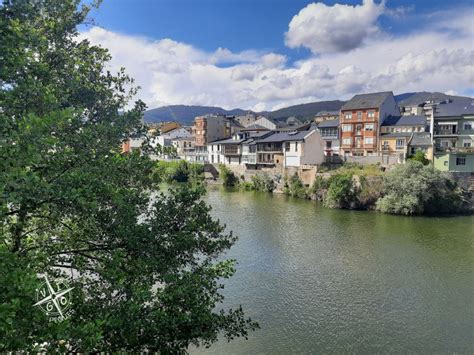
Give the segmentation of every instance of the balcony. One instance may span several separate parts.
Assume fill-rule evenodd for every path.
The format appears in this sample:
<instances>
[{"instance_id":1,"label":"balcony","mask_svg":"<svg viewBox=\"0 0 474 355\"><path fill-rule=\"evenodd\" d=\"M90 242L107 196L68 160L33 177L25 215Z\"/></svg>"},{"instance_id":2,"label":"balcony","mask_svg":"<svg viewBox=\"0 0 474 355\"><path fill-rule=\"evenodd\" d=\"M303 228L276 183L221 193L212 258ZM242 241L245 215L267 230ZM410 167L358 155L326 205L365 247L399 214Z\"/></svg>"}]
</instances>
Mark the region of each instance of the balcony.
<instances>
[{"instance_id":1,"label":"balcony","mask_svg":"<svg viewBox=\"0 0 474 355\"><path fill-rule=\"evenodd\" d=\"M240 155L240 151L238 147L239 146L224 146L223 149L223 154L226 155Z\"/></svg>"},{"instance_id":2,"label":"balcony","mask_svg":"<svg viewBox=\"0 0 474 355\"><path fill-rule=\"evenodd\" d=\"M435 152L438 153L474 153L474 147L443 147L435 146Z\"/></svg>"}]
</instances>

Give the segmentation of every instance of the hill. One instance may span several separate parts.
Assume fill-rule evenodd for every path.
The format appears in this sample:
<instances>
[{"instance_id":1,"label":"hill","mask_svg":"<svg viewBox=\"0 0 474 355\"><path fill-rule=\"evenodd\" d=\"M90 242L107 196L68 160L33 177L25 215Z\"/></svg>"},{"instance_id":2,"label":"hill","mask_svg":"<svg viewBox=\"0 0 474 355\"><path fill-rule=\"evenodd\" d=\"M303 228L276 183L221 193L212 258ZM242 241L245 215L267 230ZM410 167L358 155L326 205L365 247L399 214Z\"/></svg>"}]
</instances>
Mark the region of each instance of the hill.
<instances>
[{"instance_id":1,"label":"hill","mask_svg":"<svg viewBox=\"0 0 474 355\"><path fill-rule=\"evenodd\" d=\"M145 122L152 123L150 122L176 121L185 124L191 124L196 116L210 114L243 115L249 111L240 109L226 110L220 107L204 106L171 105L148 110L146 111L144 115Z\"/></svg>"},{"instance_id":2,"label":"hill","mask_svg":"<svg viewBox=\"0 0 474 355\"><path fill-rule=\"evenodd\" d=\"M192 124L196 116L208 114L244 115L250 111L237 108L230 110L226 110L220 107L204 106L170 105L149 110L145 112L144 116L145 122L149 123L153 122L176 121L185 124ZM273 111L258 112L258 114L265 115L277 119L281 119L293 116L303 121L313 118L315 114L321 111L338 111L346 101L333 100L331 101L323 101L291 106ZM435 100L437 101L450 99L455 101L458 100L469 100L470 98L459 96L455 96L437 92L413 92L396 95L395 98L399 105L410 105L419 104L429 100Z\"/></svg>"}]
</instances>

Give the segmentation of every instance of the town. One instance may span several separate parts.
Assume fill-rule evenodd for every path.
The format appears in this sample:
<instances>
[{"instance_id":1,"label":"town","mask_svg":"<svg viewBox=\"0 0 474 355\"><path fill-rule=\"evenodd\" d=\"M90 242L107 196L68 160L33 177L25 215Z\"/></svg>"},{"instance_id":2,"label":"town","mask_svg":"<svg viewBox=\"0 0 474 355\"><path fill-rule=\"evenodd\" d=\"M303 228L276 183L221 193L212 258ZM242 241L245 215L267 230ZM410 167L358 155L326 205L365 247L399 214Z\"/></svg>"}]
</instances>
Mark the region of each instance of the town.
<instances>
[{"instance_id":1,"label":"town","mask_svg":"<svg viewBox=\"0 0 474 355\"><path fill-rule=\"evenodd\" d=\"M150 127L149 131L153 136L152 145L166 148L155 159L178 159L206 164L223 164L238 172L248 171L295 172L308 183L313 181L315 176L304 172L316 172L321 165L339 165L346 162L362 164L377 164L385 168L404 163L418 152L422 152L428 161L440 170L469 178L474 171L474 99L459 97L453 99L417 101L399 107L392 92L357 94L344 104L339 111L323 111L316 114L313 120L303 122L295 117L278 120L252 113L241 116L231 116L220 114L209 114L195 118L193 126L183 126L176 122L168 122ZM132 139L122 145L126 152L142 147L143 139Z\"/></svg>"}]
</instances>

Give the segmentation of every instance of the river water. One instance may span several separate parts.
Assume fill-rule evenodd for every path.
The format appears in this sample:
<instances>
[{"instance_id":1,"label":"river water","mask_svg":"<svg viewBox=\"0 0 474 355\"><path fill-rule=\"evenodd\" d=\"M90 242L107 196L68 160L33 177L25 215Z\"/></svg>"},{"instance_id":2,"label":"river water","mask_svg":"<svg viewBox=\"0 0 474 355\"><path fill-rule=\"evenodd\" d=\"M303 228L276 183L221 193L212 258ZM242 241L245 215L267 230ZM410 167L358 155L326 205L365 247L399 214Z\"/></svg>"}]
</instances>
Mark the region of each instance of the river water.
<instances>
[{"instance_id":1,"label":"river water","mask_svg":"<svg viewBox=\"0 0 474 355\"><path fill-rule=\"evenodd\" d=\"M390 216L372 212L325 209L317 202L293 199L280 195L246 192L227 192L223 188L211 187L205 199L213 207L212 214L238 235L239 239L228 253L227 257L238 259L237 274L225 283L225 307L235 307L241 304L249 317L259 322L261 329L251 333L248 340L240 339L229 342L221 340L209 349L199 348L191 352L197 354L253 354L360 353L453 352L474 353L474 217L435 218Z\"/></svg>"}]
</instances>

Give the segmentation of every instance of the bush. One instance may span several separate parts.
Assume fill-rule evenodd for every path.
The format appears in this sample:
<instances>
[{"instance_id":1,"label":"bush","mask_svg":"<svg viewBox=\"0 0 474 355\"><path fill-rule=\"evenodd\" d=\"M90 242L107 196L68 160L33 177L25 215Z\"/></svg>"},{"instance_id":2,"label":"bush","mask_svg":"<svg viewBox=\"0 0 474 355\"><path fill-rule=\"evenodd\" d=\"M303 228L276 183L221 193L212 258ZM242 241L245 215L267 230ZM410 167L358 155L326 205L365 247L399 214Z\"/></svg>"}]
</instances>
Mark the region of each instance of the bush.
<instances>
[{"instance_id":1,"label":"bush","mask_svg":"<svg viewBox=\"0 0 474 355\"><path fill-rule=\"evenodd\" d=\"M222 164L220 165L219 166L219 174L224 186L230 187L234 186L238 183L238 179L232 171L224 165Z\"/></svg>"},{"instance_id":2,"label":"bush","mask_svg":"<svg viewBox=\"0 0 474 355\"><path fill-rule=\"evenodd\" d=\"M423 164L424 165L428 165L430 162L426 157L424 152L417 150L416 153L408 158L410 160L417 161Z\"/></svg>"},{"instance_id":3,"label":"bush","mask_svg":"<svg viewBox=\"0 0 474 355\"><path fill-rule=\"evenodd\" d=\"M262 175L253 175L251 178L253 189L257 191L270 192L272 192L275 188L275 183L272 178L270 178L266 173Z\"/></svg>"},{"instance_id":4,"label":"bush","mask_svg":"<svg viewBox=\"0 0 474 355\"><path fill-rule=\"evenodd\" d=\"M308 190L309 195L310 194L314 194L320 196L324 196L329 186L329 179L323 177L319 175L317 175L314 182Z\"/></svg>"},{"instance_id":5,"label":"bush","mask_svg":"<svg viewBox=\"0 0 474 355\"><path fill-rule=\"evenodd\" d=\"M195 182L202 181L204 177L203 172L203 166L199 164L195 163L189 163L183 160L177 161L158 161L155 166L153 173L153 177L154 181L159 182L173 183L176 182L180 183L187 182Z\"/></svg>"},{"instance_id":6,"label":"bush","mask_svg":"<svg viewBox=\"0 0 474 355\"><path fill-rule=\"evenodd\" d=\"M424 166L420 161L410 160L406 164L396 166L394 170L386 175L384 180L385 184L385 196L379 199L376 204L376 209L382 212L387 213L408 215L423 214L442 214L460 212L463 208L462 192L453 181L448 178L441 172L430 166Z\"/></svg>"},{"instance_id":7,"label":"bush","mask_svg":"<svg viewBox=\"0 0 474 355\"><path fill-rule=\"evenodd\" d=\"M284 193L290 196L300 198L306 198L308 197L308 193L306 188L297 174L292 175L289 179L286 179L285 184L283 190Z\"/></svg>"},{"instance_id":8,"label":"bush","mask_svg":"<svg viewBox=\"0 0 474 355\"><path fill-rule=\"evenodd\" d=\"M341 174L337 174L330 177L329 182L329 187L326 195L324 201L324 206L332 208L353 208L356 196L356 189L353 183L353 178L352 174L348 173Z\"/></svg>"},{"instance_id":9,"label":"bush","mask_svg":"<svg viewBox=\"0 0 474 355\"><path fill-rule=\"evenodd\" d=\"M357 192L357 199L359 208L373 209L378 199L383 196L384 190L384 182L382 177L378 176L366 177L363 176L359 178L360 182L360 187Z\"/></svg>"}]
</instances>

